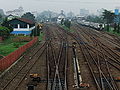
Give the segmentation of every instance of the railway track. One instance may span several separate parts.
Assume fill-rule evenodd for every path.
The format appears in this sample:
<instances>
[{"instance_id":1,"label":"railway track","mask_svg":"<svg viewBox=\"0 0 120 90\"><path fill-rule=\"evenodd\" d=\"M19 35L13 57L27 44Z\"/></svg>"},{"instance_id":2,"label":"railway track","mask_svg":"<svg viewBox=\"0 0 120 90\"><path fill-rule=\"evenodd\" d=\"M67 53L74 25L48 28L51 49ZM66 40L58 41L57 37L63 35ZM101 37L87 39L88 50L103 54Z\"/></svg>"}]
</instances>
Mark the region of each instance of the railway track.
<instances>
[{"instance_id":1,"label":"railway track","mask_svg":"<svg viewBox=\"0 0 120 90\"><path fill-rule=\"evenodd\" d=\"M74 33L68 32L66 33L69 35L75 39L75 40L79 45L81 50L88 65L90 72L91 70L92 78L93 78L96 85L96 88L99 90L119 90L119 88L116 83L114 79L113 79L114 77L112 72L111 71L110 65L111 66L112 66L118 70L119 70L119 54L113 50L105 44L103 43L102 38L99 38L98 40L98 35L89 31L90 30L85 30L85 28L82 28L76 25L76 27L72 28L75 30ZM111 63L114 62L114 64Z\"/></svg>"},{"instance_id":2,"label":"railway track","mask_svg":"<svg viewBox=\"0 0 120 90\"><path fill-rule=\"evenodd\" d=\"M44 43L33 55L28 58L29 59L18 71L7 83L8 84L4 85L5 86L1 89L4 90L17 90L19 86L25 78L27 75L37 62L37 61L43 53L45 50L46 49L42 47L45 47L46 43ZM40 50L42 50L41 54L40 51ZM36 60L33 59L36 58Z\"/></svg>"},{"instance_id":3,"label":"railway track","mask_svg":"<svg viewBox=\"0 0 120 90\"><path fill-rule=\"evenodd\" d=\"M89 83L94 89L89 89L91 90L119 90L120 88L118 84L114 79L115 74L119 72L120 72L120 62L119 57L120 59L120 54L112 48L112 44L111 46L107 45L106 40L102 37L101 39L99 33L99 34L93 31L88 30L88 28L85 28L78 25L71 27L76 31L72 32L67 31L60 27L54 24L49 24L51 25L46 25L45 34L45 43L43 43L40 47L36 47L31 54L25 57L24 58L28 61L25 63L19 68L17 72L2 88L2 90L19 90L20 87L22 87L22 83L25 84L25 78L27 78L29 73L34 71L32 71L32 67L38 67L37 63L41 56L42 55L44 54L44 59L46 58L47 73L45 77L47 77L46 81L44 85L46 85L46 90L68 90L68 73L68 62L69 62L68 58L70 58L69 54L70 54L72 59L73 57L78 57L77 54L79 49L81 53L84 57L81 59L84 59L87 65L87 67L90 72L90 76L89 78L93 80L92 85ZM77 67L76 68L77 73L78 79L77 77L78 83L78 87L76 88L83 88L81 85L81 81L79 77L81 73L79 73ZM75 42L77 45L76 49L70 46L68 46ZM74 54L69 52L73 50ZM79 64L73 64L76 66ZM69 41L70 39L71 37L71 41ZM33 70L37 69L35 68L33 69ZM114 70L113 72L110 70ZM39 88L41 84L39 84ZM112 43L115 41L111 42Z\"/></svg>"},{"instance_id":4,"label":"railway track","mask_svg":"<svg viewBox=\"0 0 120 90\"><path fill-rule=\"evenodd\" d=\"M63 34L61 38L61 34L56 30L55 32L58 37L60 42L59 41L59 46L58 46L59 48L57 53L55 53L55 49L53 44L51 43L54 42L55 41L51 39L54 39L49 37L57 37L52 34L51 35L49 34L53 32L52 31L48 32L50 31L46 32L49 33L46 35L50 38L48 39L52 41L51 42L50 44L47 45L47 58L46 56L48 63L47 61L48 65L48 88L47 86L48 90L67 90L67 84L66 77L67 79L66 75L67 71L66 72L67 64L67 55L68 57L67 53L68 53L67 49L67 45L64 36L63 38Z\"/></svg>"},{"instance_id":5,"label":"railway track","mask_svg":"<svg viewBox=\"0 0 120 90\"><path fill-rule=\"evenodd\" d=\"M99 71L99 76L103 75L102 76L101 78L100 81L101 79L101 83L100 85L98 81L96 81L98 79L95 79L95 82L98 82L96 83L99 90L100 89L106 89L119 90L119 89L114 80L113 81L113 76L111 71L110 70L109 65L107 61L109 61L108 57L111 56L116 59L113 60L115 60L119 58L119 55L112 50L112 49L108 47L99 40L98 39L98 38L94 36L98 36L91 33L93 32L90 33L90 32L86 30L86 33L85 30L80 30L83 32L85 33L83 34L87 34L84 36L91 38L94 43L94 47L95 46L98 48L96 49L102 52L102 54L99 54L99 52L96 52L97 56L96 56L97 58L94 57L94 58L91 59L95 61L93 61L94 63L95 64L96 64L96 65L98 69L99 70L93 70L92 69L94 68L95 69L95 66L92 68L91 65L92 67L92 63L90 66L89 64L89 68L91 68L91 74L92 73L94 72L92 71ZM82 50L84 54L84 56L85 58L85 54L89 52L90 55L90 51L87 45L83 43L84 47L83 48L81 44L81 46L83 50ZM82 43L83 42L85 41L81 40L83 38L81 37L80 36L79 32L76 33L78 34L78 38L79 36ZM88 52L86 52L84 53L85 49L86 48ZM93 55L91 52L91 57L93 57L95 53ZM100 63L97 63L96 59L99 60L98 62ZM118 59L117 62L118 63L119 63ZM90 63L91 62L87 61L88 62ZM107 54L106 56L104 55ZM86 58L88 57L87 55ZM95 73L94 76L95 78Z\"/></svg>"}]
</instances>

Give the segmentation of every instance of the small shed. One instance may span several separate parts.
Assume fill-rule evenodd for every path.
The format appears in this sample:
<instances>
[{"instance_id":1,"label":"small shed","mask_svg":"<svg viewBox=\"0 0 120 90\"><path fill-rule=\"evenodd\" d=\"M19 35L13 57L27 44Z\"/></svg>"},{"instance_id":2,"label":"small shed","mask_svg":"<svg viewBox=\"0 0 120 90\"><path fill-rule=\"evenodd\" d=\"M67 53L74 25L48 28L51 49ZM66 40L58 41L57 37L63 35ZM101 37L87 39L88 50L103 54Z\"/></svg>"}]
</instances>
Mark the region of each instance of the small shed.
<instances>
[{"instance_id":1,"label":"small shed","mask_svg":"<svg viewBox=\"0 0 120 90\"><path fill-rule=\"evenodd\" d=\"M28 19L22 18L16 18L14 19L13 19L9 21L8 22L9 26L12 26L13 28L13 32L10 33L12 34L18 35L19 34L30 35L33 29L35 29L35 22Z\"/></svg>"}]
</instances>

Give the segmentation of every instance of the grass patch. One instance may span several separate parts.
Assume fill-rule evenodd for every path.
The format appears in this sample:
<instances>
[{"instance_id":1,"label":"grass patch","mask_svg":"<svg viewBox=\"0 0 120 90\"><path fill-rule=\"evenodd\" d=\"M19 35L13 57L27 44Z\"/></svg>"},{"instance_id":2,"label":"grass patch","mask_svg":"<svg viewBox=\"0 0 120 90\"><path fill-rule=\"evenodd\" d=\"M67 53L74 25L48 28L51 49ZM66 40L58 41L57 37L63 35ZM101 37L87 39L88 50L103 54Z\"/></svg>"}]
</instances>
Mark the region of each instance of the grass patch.
<instances>
[{"instance_id":1,"label":"grass patch","mask_svg":"<svg viewBox=\"0 0 120 90\"><path fill-rule=\"evenodd\" d=\"M39 40L42 41L44 36L44 33L42 32L40 32Z\"/></svg>"},{"instance_id":2,"label":"grass patch","mask_svg":"<svg viewBox=\"0 0 120 90\"><path fill-rule=\"evenodd\" d=\"M29 42L14 42L12 39L16 37L11 37L7 39L1 43L0 44L0 55L6 56L20 47L26 44L27 43ZM15 45L16 43L17 47Z\"/></svg>"},{"instance_id":3,"label":"grass patch","mask_svg":"<svg viewBox=\"0 0 120 90\"><path fill-rule=\"evenodd\" d=\"M120 36L120 33L115 32L114 29L115 28L110 27L109 31L106 30L106 32L108 32L112 34L114 34Z\"/></svg>"},{"instance_id":4,"label":"grass patch","mask_svg":"<svg viewBox=\"0 0 120 90\"><path fill-rule=\"evenodd\" d=\"M74 32L74 30L72 29L70 29L64 25L60 25L61 27L70 32Z\"/></svg>"}]
</instances>

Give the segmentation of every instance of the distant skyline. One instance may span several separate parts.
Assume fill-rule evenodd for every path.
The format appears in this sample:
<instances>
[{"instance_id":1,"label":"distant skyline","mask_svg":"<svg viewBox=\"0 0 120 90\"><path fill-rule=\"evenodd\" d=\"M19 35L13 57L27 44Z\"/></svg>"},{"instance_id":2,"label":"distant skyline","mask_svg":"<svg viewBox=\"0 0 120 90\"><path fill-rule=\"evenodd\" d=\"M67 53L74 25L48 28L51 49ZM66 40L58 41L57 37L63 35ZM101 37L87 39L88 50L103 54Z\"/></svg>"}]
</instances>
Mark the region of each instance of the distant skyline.
<instances>
[{"instance_id":1,"label":"distant skyline","mask_svg":"<svg viewBox=\"0 0 120 90\"><path fill-rule=\"evenodd\" d=\"M5 12L11 10L15 9L21 6L23 7L25 11L34 11L41 12L45 10L50 10L56 12L58 12L59 14L60 10L64 10L65 12L69 12L71 11L75 13L75 14L79 14L81 8L82 10L82 8L90 10L90 13L95 13L97 10L98 9L104 8L109 10L113 10L116 8L114 7L119 7L120 5L120 1L116 0L8 0L10 1L6 0L0 0L0 7L2 10L3 8Z\"/></svg>"}]
</instances>

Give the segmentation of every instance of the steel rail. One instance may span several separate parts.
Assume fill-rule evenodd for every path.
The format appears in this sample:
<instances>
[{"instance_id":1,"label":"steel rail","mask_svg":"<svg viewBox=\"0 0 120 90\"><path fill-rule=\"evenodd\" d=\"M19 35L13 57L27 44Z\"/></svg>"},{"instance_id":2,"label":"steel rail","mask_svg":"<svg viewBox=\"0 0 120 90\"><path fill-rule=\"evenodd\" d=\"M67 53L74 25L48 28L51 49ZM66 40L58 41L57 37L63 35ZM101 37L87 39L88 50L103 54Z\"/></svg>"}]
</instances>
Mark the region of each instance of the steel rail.
<instances>
[{"instance_id":1,"label":"steel rail","mask_svg":"<svg viewBox=\"0 0 120 90\"><path fill-rule=\"evenodd\" d=\"M35 54L39 52L46 43L44 43L34 54L29 58L31 59L27 61L19 70L12 78L2 89L3 90L5 90L7 87L16 77L22 70L31 60L35 55Z\"/></svg>"}]
</instances>

